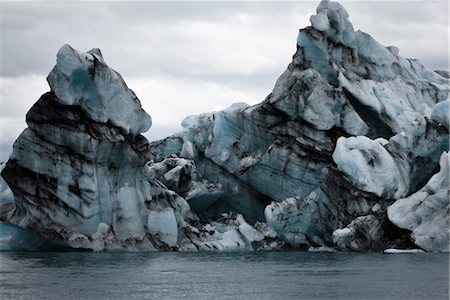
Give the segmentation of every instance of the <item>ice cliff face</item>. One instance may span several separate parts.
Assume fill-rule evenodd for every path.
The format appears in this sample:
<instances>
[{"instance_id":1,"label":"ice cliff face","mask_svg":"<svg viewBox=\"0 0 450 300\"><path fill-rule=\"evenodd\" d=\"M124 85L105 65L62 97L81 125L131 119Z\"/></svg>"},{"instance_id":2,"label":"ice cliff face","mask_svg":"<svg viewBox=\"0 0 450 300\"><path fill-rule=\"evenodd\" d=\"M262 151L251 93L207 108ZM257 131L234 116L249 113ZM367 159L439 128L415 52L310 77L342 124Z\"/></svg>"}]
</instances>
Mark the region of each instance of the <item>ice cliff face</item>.
<instances>
[{"instance_id":1,"label":"ice cliff face","mask_svg":"<svg viewBox=\"0 0 450 300\"><path fill-rule=\"evenodd\" d=\"M182 123L183 132L149 144L141 134L151 126L151 119L141 108L139 101L117 73L108 67L98 49L83 53L64 45L57 55L57 65L48 77L51 92L44 94L27 115L28 127L16 141L13 152L2 173L14 196L14 203L6 186L0 191L8 198L0 208L1 220L35 232L56 245L99 250L111 249L148 250L170 249L185 250L253 250L286 247L320 249L340 248L358 251L420 248L429 251L448 251L448 202L449 92L448 79L436 73L428 71L417 61L401 57L397 48L383 46L366 34L353 29L345 9L338 3L322 0L311 20L312 26L300 30L294 58L265 100L254 106L238 103L223 111L187 117ZM18 231L15 240L25 233Z\"/></svg>"}]
</instances>

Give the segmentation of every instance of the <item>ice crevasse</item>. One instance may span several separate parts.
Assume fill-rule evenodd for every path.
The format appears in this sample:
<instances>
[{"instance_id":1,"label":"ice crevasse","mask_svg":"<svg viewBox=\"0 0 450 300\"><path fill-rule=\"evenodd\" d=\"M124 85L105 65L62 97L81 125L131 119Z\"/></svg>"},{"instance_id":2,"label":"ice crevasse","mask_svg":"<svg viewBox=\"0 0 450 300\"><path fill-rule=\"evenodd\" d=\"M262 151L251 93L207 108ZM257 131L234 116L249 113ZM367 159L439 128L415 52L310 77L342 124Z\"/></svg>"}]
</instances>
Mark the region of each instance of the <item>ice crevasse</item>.
<instances>
[{"instance_id":1,"label":"ice crevasse","mask_svg":"<svg viewBox=\"0 0 450 300\"><path fill-rule=\"evenodd\" d=\"M400 57L398 48L383 46L366 33L355 31L343 6L336 2L322 1L311 19L311 25L300 30L293 59L265 100L253 107L239 102L222 111L187 117L182 123L182 131L159 141L148 142L141 134L151 127L151 118L142 108L137 97L126 85L120 75L109 67L98 48L84 53L65 45L58 52L56 65L47 78L52 91L43 95L27 114L28 127L17 139L12 153L2 172L1 196L0 226L9 226L9 235L2 239L2 246L26 234L33 234L45 240L33 244L100 250L240 250L244 251L293 248L306 249L335 249L361 251L393 249L421 249L427 251L448 251L448 217L449 81L441 73L427 70L417 60ZM26 242L7 246L27 248Z\"/></svg>"}]
</instances>

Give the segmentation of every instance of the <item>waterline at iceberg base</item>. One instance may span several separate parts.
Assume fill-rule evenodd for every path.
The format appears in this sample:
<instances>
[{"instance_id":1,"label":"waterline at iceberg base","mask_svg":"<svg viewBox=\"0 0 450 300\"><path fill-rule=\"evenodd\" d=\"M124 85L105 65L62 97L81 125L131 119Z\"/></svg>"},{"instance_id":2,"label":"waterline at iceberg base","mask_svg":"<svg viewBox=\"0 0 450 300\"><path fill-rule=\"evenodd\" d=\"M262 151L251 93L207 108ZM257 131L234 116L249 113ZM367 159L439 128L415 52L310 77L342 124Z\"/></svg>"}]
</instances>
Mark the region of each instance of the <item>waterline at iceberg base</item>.
<instances>
[{"instance_id":1,"label":"waterline at iceberg base","mask_svg":"<svg viewBox=\"0 0 450 300\"><path fill-rule=\"evenodd\" d=\"M107 65L100 50L96 48L84 53L65 45L58 51L56 65L47 78L51 90L40 98L26 115L28 127L17 139L8 162L3 167L0 188L1 250L44 250L59 249L153 251L160 250L196 251L200 250L241 251L297 249L316 251L385 251L395 253L397 249L413 252L428 251L449 252L449 82L444 73L428 71L417 60L400 57L398 48L383 46L366 33L354 30L346 11L338 2L322 1L311 19L311 26L299 30L297 49L288 67L265 100L253 107L239 102L222 111L187 117L182 123L183 131L159 141L150 142L141 134L151 128L151 117L142 109L139 99L127 86L121 76Z\"/></svg>"}]
</instances>

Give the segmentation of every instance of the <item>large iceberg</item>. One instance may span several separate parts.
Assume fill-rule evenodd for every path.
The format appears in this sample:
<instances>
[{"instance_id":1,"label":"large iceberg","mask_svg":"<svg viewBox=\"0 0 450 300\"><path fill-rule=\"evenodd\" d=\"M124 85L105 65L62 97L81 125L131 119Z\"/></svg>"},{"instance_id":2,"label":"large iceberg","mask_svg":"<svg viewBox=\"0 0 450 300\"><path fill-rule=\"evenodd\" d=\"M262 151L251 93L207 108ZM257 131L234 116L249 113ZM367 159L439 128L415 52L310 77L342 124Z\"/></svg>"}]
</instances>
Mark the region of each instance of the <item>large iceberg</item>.
<instances>
[{"instance_id":1,"label":"large iceberg","mask_svg":"<svg viewBox=\"0 0 450 300\"><path fill-rule=\"evenodd\" d=\"M346 10L338 3L323 0L311 20L312 26L300 30L297 41L297 51L287 69L278 79L272 92L263 102L252 107L239 102L224 111L187 117L182 123L183 132L150 144L150 150L156 160L172 152L193 159L204 178L222 185L223 194L202 213L212 217L230 209L240 213L250 220L264 221L276 231L280 238L294 247L312 247L331 246L361 251L370 250L382 250L393 247L417 247L411 239L409 230L396 227L387 217L386 210L396 199L403 198L421 189L438 169L441 154L448 149L448 106L449 80L436 72L427 71L417 60L400 57L397 47L385 47L363 32L354 30ZM338 243L339 229L347 233L350 243Z\"/></svg>"},{"instance_id":2,"label":"large iceberg","mask_svg":"<svg viewBox=\"0 0 450 300\"><path fill-rule=\"evenodd\" d=\"M141 108L140 102L118 74L108 67L98 49L83 53L65 45L58 52L56 65L48 77L51 91L43 95L27 114L26 120L29 127L21 134L15 143L10 157L1 173L6 182L0 180L0 217L5 223L1 223L1 247L5 250L23 249L34 250L67 247L98 250L170 250L225 249L232 250L253 249L251 244L258 241L258 247L265 247L266 230L261 232L247 224L242 216L234 215L204 227L186 200L194 207L201 206L202 202L213 203L221 193L221 188L201 178L192 161L172 155L161 162L154 163L148 150L148 141L140 133L149 129L151 122L150 116ZM269 239L272 244L273 237L271 233Z\"/></svg>"},{"instance_id":3,"label":"large iceberg","mask_svg":"<svg viewBox=\"0 0 450 300\"><path fill-rule=\"evenodd\" d=\"M428 71L417 60L400 57L398 48L383 46L366 33L354 30L346 10L338 3L322 0L311 20L311 26L300 30L293 59L265 100L253 107L239 102L222 111L187 117L182 123L183 131L159 141L149 142L140 134L151 127L151 117L141 109L140 102L118 74L108 67L98 49L83 53L65 44L58 53L56 66L47 78L52 91L43 95L27 114L28 127L20 136L2 173L14 196L14 203L6 187L1 189L8 199L0 208L1 220L35 234L58 246L98 250L261 250L285 248L312 249L347 249L358 251L420 248L427 251L448 251L448 161L449 139L449 81L441 73Z\"/></svg>"}]
</instances>

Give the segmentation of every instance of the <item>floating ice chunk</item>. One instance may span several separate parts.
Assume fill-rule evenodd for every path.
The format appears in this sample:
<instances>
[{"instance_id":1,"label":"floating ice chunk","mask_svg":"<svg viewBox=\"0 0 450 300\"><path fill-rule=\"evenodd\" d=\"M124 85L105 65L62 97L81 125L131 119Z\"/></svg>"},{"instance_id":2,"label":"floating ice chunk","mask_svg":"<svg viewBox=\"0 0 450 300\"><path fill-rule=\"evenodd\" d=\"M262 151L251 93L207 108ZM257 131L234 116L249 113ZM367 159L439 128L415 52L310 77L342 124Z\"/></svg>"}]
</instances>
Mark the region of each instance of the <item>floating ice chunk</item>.
<instances>
[{"instance_id":1,"label":"floating ice chunk","mask_svg":"<svg viewBox=\"0 0 450 300\"><path fill-rule=\"evenodd\" d=\"M175 247L178 241L178 224L174 212L173 208L166 208L159 211L150 211L148 217L148 221L147 225L149 233L153 235L157 235L162 242L166 243L170 247Z\"/></svg>"},{"instance_id":2,"label":"floating ice chunk","mask_svg":"<svg viewBox=\"0 0 450 300\"><path fill-rule=\"evenodd\" d=\"M384 250L384 253L389 254L410 254L421 253L425 252L421 249L397 249L391 248L393 249L388 249Z\"/></svg>"},{"instance_id":3,"label":"floating ice chunk","mask_svg":"<svg viewBox=\"0 0 450 300\"><path fill-rule=\"evenodd\" d=\"M385 139L372 140L363 136L357 137L348 137L350 138L341 137L337 140L336 147L332 157L339 170L344 173L347 178L360 189L387 198L398 198L404 196L407 191L407 187L395 162L390 153L383 147L386 143Z\"/></svg>"},{"instance_id":4,"label":"floating ice chunk","mask_svg":"<svg viewBox=\"0 0 450 300\"><path fill-rule=\"evenodd\" d=\"M321 252L330 253L337 252L337 250L333 248L327 246L313 247L312 246L308 248L308 252Z\"/></svg>"}]
</instances>

